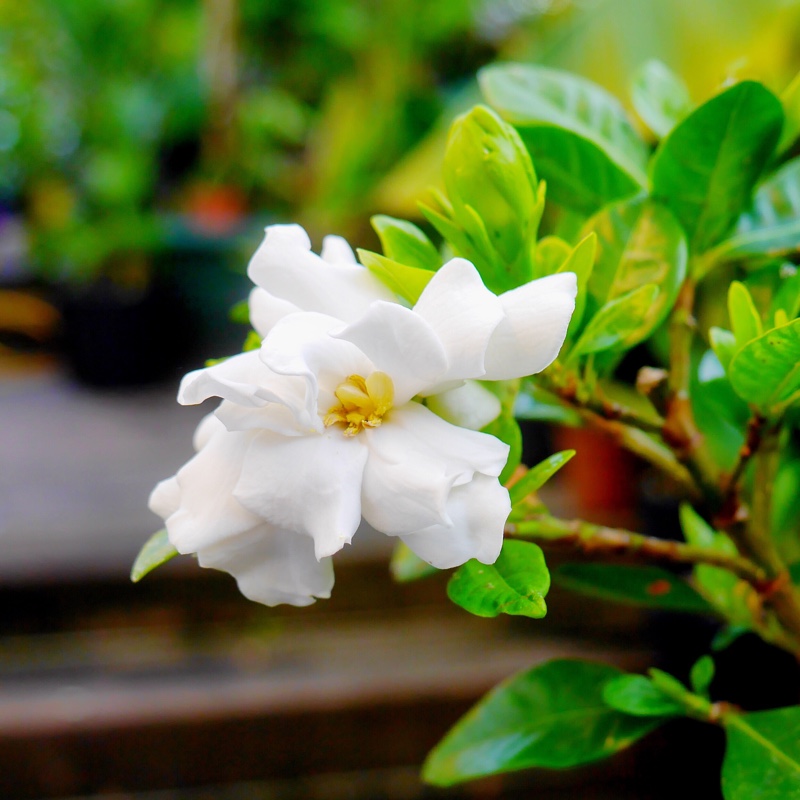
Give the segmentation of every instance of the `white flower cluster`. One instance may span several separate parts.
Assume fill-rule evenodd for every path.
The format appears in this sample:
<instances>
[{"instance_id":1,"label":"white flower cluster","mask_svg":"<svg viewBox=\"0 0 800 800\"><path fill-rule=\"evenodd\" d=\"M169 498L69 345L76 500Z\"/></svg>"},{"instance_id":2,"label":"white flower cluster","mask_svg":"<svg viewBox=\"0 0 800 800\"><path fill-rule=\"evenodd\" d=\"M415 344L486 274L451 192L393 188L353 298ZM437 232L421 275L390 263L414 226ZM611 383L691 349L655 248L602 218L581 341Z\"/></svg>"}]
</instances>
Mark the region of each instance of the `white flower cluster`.
<instances>
[{"instance_id":1,"label":"white flower cluster","mask_svg":"<svg viewBox=\"0 0 800 800\"><path fill-rule=\"evenodd\" d=\"M498 400L474 380L503 380L530 375L550 365L562 345L574 306L576 279L570 272L536 280L498 297L487 289L471 262L453 258L435 273L413 309L405 307L370 271L358 264L348 244L339 237L326 237L321 256L314 255L306 232L296 225L270 227L247 272L256 286L250 296L251 323L263 338L262 347L184 376L178 402L191 405L216 396L223 401L198 427L194 442L197 453L176 475L160 483L150 497L150 508L164 519L171 543L180 553L196 553L200 564L232 573L246 596L261 603L305 605L329 595L334 581L330 557L350 542L361 524L402 540L420 557L439 568L456 567L473 557L490 564L499 554L510 506L508 492L497 479L507 460L508 446L478 430L499 414Z\"/></svg>"}]
</instances>

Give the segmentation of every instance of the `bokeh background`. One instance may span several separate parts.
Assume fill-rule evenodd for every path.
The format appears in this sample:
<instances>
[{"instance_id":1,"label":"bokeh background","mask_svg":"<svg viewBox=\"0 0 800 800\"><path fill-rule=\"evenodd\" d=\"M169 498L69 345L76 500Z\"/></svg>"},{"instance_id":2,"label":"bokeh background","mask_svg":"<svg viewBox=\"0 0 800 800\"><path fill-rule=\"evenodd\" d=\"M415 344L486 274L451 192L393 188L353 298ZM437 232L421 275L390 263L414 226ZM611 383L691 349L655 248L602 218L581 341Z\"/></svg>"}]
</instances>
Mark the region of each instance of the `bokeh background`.
<instances>
[{"instance_id":1,"label":"bokeh background","mask_svg":"<svg viewBox=\"0 0 800 800\"><path fill-rule=\"evenodd\" d=\"M576 71L611 89L628 106L631 73L649 58L660 59L684 77L697 103L734 78L755 77L779 93L800 69L800 3L792 0L29 0L0 0L0 796L12 798L316 798L523 797L535 786L540 797L667 797L679 776L663 774L658 794L644 794L659 749L688 764L698 755L679 737L645 745L612 764L564 775L529 775L448 793L422 788L415 773L425 752L476 696L508 673L552 655L594 655L634 668L670 651L671 621L594 603L590 617L575 598L554 597L548 620L528 626L477 620L447 606L441 580L399 588L385 570L389 542L371 540L343 555L333 599L309 610L261 609L239 597L231 580L179 559L134 588L126 579L135 553L160 522L145 507L150 488L187 460L193 428L208 408L180 409L173 399L182 372L239 350L248 330L238 304L247 296L246 264L268 223L298 220L318 244L326 233L344 234L354 245L377 248L368 217L379 212L420 221L416 203L436 183L449 120L479 99L474 71L497 59L542 63ZM637 465L599 441L579 445L601 450L612 481L601 480L588 457L553 491L565 512L633 525L663 523L668 515L636 480ZM544 429L527 426L529 462L552 445ZM717 790L712 769L708 798Z\"/></svg>"}]
</instances>

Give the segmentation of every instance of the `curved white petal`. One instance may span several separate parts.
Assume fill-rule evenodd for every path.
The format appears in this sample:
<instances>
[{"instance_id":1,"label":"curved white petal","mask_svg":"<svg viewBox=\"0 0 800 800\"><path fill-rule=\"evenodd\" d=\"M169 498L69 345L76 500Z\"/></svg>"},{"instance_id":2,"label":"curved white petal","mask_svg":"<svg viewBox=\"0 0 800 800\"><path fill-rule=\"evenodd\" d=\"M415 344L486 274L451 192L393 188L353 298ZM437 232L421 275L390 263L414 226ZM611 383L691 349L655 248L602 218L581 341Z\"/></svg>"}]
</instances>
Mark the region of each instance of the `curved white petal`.
<instances>
[{"instance_id":1,"label":"curved white petal","mask_svg":"<svg viewBox=\"0 0 800 800\"><path fill-rule=\"evenodd\" d=\"M394 296L371 272L361 265L340 260L343 248L335 243L328 247L337 261L332 264L310 251L305 234L301 237L297 230L300 226L271 226L262 244L252 258L248 267L248 274L252 281L273 296L290 303L303 310L330 314L346 322L358 318L377 299L392 300Z\"/></svg>"},{"instance_id":2,"label":"curved white petal","mask_svg":"<svg viewBox=\"0 0 800 800\"><path fill-rule=\"evenodd\" d=\"M348 438L337 428L318 435L290 438L267 432L258 433L251 440L233 495L246 509L279 528L307 534L314 538L317 559L332 555L350 542L361 520L361 484L368 451L358 437Z\"/></svg>"},{"instance_id":3,"label":"curved white petal","mask_svg":"<svg viewBox=\"0 0 800 800\"><path fill-rule=\"evenodd\" d=\"M473 430L480 430L498 417L501 411L501 403L497 396L476 381L467 381L462 386L428 397L426 401L428 408L445 420L455 425Z\"/></svg>"},{"instance_id":4,"label":"curved white petal","mask_svg":"<svg viewBox=\"0 0 800 800\"><path fill-rule=\"evenodd\" d=\"M276 297L260 287L255 287L250 293L248 302L249 308L250 323L263 339L277 322L290 314L301 310L293 303Z\"/></svg>"},{"instance_id":5,"label":"curved white petal","mask_svg":"<svg viewBox=\"0 0 800 800\"><path fill-rule=\"evenodd\" d=\"M486 380L505 380L534 374L546 368L556 357L564 341L574 307L577 288L575 273L560 273L536 280L505 293L499 297L505 316L493 333L486 354Z\"/></svg>"},{"instance_id":6,"label":"curved white petal","mask_svg":"<svg viewBox=\"0 0 800 800\"><path fill-rule=\"evenodd\" d=\"M230 433L213 415L202 423L207 428L214 428L201 450L180 469L175 477L158 485L150 498L151 509L165 517L165 523L171 543L181 554L194 553L204 547L249 529L261 521L244 507L233 497L233 491L240 477L243 461L253 435L246 433Z\"/></svg>"},{"instance_id":7,"label":"curved white petal","mask_svg":"<svg viewBox=\"0 0 800 800\"><path fill-rule=\"evenodd\" d=\"M465 259L457 258L449 261L439 269L425 288L413 310L429 323L441 341L447 355L448 364L442 382L470 378L478 378L484 375L484 356L491 337L504 315L500 300L485 287L475 267Z\"/></svg>"},{"instance_id":8,"label":"curved white petal","mask_svg":"<svg viewBox=\"0 0 800 800\"><path fill-rule=\"evenodd\" d=\"M360 319L343 330L333 334L336 338L353 343L367 356L377 369L388 374L393 379L396 405L402 405L428 387L439 383L446 373L448 362L444 347L432 327L415 312L398 304L379 301L374 303Z\"/></svg>"},{"instance_id":9,"label":"curved white petal","mask_svg":"<svg viewBox=\"0 0 800 800\"><path fill-rule=\"evenodd\" d=\"M497 476L507 461L508 446L491 436L451 425L418 403L410 403L387 414L382 427L361 432L369 449L369 458L363 475L362 512L364 518L372 527L389 535L398 535L439 523L449 524L447 501L453 487L469 482L476 472Z\"/></svg>"},{"instance_id":10,"label":"curved white petal","mask_svg":"<svg viewBox=\"0 0 800 800\"><path fill-rule=\"evenodd\" d=\"M313 604L315 598L329 598L334 581L331 559L316 560L313 540L305 535L283 531L264 523L244 532L203 548L197 553L199 565L226 571L234 576L242 593L250 599L271 606L286 603L298 606Z\"/></svg>"},{"instance_id":11,"label":"curved white petal","mask_svg":"<svg viewBox=\"0 0 800 800\"><path fill-rule=\"evenodd\" d=\"M404 543L421 558L439 569L444 569L459 566L473 557L486 564L496 561L502 547L504 526L511 509L508 491L494 478L478 474L470 482L454 488L448 500L447 512L452 523L435 525L400 537Z\"/></svg>"},{"instance_id":12,"label":"curved white petal","mask_svg":"<svg viewBox=\"0 0 800 800\"><path fill-rule=\"evenodd\" d=\"M327 262L333 264L356 264L357 262L355 255L349 244L343 237L336 235L328 235L323 238L322 249L320 254L322 259Z\"/></svg>"}]
</instances>

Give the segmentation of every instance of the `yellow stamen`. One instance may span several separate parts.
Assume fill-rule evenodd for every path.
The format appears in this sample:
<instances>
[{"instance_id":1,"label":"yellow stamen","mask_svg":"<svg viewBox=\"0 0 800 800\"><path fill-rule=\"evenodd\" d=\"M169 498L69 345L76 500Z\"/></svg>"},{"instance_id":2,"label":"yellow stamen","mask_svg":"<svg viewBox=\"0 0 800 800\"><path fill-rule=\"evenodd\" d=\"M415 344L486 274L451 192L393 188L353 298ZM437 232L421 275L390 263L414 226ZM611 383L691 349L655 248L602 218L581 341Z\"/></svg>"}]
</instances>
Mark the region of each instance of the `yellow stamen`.
<instances>
[{"instance_id":1,"label":"yellow stamen","mask_svg":"<svg viewBox=\"0 0 800 800\"><path fill-rule=\"evenodd\" d=\"M393 405L394 389L390 375L377 371L369 375L366 380L358 375L351 375L337 387L334 393L340 404L332 407L324 418L325 427L340 424L345 426L344 434L352 437L366 427L378 427Z\"/></svg>"}]
</instances>

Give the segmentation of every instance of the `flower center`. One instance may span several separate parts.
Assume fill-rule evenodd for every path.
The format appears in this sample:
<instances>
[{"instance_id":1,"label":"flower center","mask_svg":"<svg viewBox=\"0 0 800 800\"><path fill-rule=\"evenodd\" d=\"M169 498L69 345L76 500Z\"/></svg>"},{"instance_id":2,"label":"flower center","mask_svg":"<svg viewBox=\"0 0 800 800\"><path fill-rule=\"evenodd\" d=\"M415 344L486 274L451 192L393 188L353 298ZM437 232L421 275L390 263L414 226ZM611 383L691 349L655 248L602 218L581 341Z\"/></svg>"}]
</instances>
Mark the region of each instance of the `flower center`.
<instances>
[{"instance_id":1,"label":"flower center","mask_svg":"<svg viewBox=\"0 0 800 800\"><path fill-rule=\"evenodd\" d=\"M328 427L337 424L345 425L344 436L354 436L366 427L376 427L380 426L386 413L392 408L394 395L393 383L389 375L376 370L365 379L358 375L351 375L337 387L334 393L340 404L331 407L324 419L324 425Z\"/></svg>"}]
</instances>

